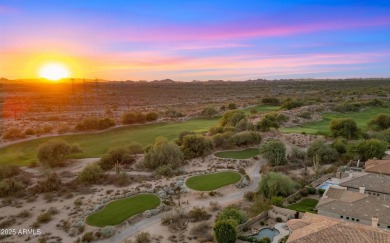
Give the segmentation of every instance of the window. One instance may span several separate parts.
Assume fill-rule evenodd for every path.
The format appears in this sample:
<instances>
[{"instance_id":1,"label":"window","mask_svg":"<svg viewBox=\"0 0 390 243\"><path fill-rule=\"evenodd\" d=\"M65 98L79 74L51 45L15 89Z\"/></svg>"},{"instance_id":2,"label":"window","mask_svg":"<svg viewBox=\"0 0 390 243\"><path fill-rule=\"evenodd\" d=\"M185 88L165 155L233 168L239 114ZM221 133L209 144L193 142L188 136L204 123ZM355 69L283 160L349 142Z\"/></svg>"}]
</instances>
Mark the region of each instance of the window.
<instances>
[{"instance_id":1,"label":"window","mask_svg":"<svg viewBox=\"0 0 390 243\"><path fill-rule=\"evenodd\" d=\"M341 216L340 214L340 218L343 218L342 214Z\"/></svg>"},{"instance_id":2,"label":"window","mask_svg":"<svg viewBox=\"0 0 390 243\"><path fill-rule=\"evenodd\" d=\"M358 222L361 220L357 219L355 220Z\"/></svg>"},{"instance_id":3,"label":"window","mask_svg":"<svg viewBox=\"0 0 390 243\"><path fill-rule=\"evenodd\" d=\"M349 220L349 217L347 217L345 218Z\"/></svg>"},{"instance_id":4,"label":"window","mask_svg":"<svg viewBox=\"0 0 390 243\"><path fill-rule=\"evenodd\" d=\"M355 218L352 218L352 221L355 221Z\"/></svg>"},{"instance_id":5,"label":"window","mask_svg":"<svg viewBox=\"0 0 390 243\"><path fill-rule=\"evenodd\" d=\"M387 226L388 229L390 229L390 226Z\"/></svg>"}]
</instances>

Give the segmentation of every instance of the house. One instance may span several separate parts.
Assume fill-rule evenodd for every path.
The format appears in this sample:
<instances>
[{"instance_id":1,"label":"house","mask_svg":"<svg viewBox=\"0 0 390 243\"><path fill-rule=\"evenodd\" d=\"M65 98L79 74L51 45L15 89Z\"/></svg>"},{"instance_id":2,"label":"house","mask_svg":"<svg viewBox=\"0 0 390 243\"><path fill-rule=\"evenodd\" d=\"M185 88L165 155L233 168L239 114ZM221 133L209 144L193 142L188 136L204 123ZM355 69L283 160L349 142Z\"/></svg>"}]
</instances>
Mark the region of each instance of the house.
<instances>
[{"instance_id":1,"label":"house","mask_svg":"<svg viewBox=\"0 0 390 243\"><path fill-rule=\"evenodd\" d=\"M390 197L390 176L386 175L372 173L368 173L366 174L361 176L355 177L351 179L341 183L339 185L343 187L346 187L348 191L354 191L359 192L360 188L364 186L364 193L370 195L378 196L387 195Z\"/></svg>"},{"instance_id":2,"label":"house","mask_svg":"<svg viewBox=\"0 0 390 243\"><path fill-rule=\"evenodd\" d=\"M385 160L381 160L373 159L372 160L368 160L365 164L365 170L366 172L382 174L386 175L390 175L390 159Z\"/></svg>"},{"instance_id":3,"label":"house","mask_svg":"<svg viewBox=\"0 0 390 243\"><path fill-rule=\"evenodd\" d=\"M305 213L302 219L292 219L287 222L287 224L291 232L292 232L289 237L287 243L318 243L341 242L366 243L390 243L390 232L385 230L370 226L363 225L331 218L325 216L308 213Z\"/></svg>"},{"instance_id":4,"label":"house","mask_svg":"<svg viewBox=\"0 0 390 243\"><path fill-rule=\"evenodd\" d=\"M326 191L316 207L318 211L318 214L346 221L363 224L368 226L373 225L380 228L386 229L390 229L390 197L383 194L380 196L365 194L365 187L360 187L358 192L348 190L348 188L339 186L330 186Z\"/></svg>"}]
</instances>

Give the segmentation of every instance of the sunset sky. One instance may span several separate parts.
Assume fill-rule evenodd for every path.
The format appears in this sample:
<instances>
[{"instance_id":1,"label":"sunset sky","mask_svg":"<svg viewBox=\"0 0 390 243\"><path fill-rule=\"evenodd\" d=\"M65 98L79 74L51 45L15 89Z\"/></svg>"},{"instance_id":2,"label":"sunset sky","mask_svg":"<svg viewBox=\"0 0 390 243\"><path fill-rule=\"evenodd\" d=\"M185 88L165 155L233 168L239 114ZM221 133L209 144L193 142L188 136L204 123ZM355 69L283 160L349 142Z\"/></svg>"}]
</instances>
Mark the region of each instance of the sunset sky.
<instances>
[{"instance_id":1,"label":"sunset sky","mask_svg":"<svg viewBox=\"0 0 390 243\"><path fill-rule=\"evenodd\" d=\"M269 0L257 1L183 1L126 1L74 0L60 1L0 0L0 76L11 79L24 78L37 78L39 68L46 63L60 63L66 66L74 78L99 78L109 80L149 80L170 78L183 81L216 79L233 80L289 78L390 77L390 1L337 1L327 0L273 1Z\"/></svg>"}]
</instances>

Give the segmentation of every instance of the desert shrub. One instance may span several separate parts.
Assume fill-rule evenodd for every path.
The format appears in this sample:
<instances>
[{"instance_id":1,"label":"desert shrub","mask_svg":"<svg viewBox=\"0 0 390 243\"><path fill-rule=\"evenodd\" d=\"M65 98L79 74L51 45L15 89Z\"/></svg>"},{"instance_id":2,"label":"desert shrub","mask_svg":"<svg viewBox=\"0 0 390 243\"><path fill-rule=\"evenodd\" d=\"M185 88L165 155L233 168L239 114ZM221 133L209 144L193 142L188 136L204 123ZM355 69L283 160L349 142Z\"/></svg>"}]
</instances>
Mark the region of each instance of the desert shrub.
<instances>
[{"instance_id":1,"label":"desert shrub","mask_svg":"<svg viewBox=\"0 0 390 243\"><path fill-rule=\"evenodd\" d=\"M180 167L183 161L184 156L180 149L175 143L169 142L166 138L162 137L157 137L154 144L148 151L145 155L144 166L149 169L155 169L159 167L159 166L171 164L173 168L174 167Z\"/></svg>"},{"instance_id":2,"label":"desert shrub","mask_svg":"<svg viewBox=\"0 0 390 243\"><path fill-rule=\"evenodd\" d=\"M233 111L228 111L223 114L219 121L219 125L223 127L231 126L232 127L236 127L237 124L242 120L246 120L246 117L244 112L240 110L231 110Z\"/></svg>"},{"instance_id":3,"label":"desert shrub","mask_svg":"<svg viewBox=\"0 0 390 243\"><path fill-rule=\"evenodd\" d=\"M115 165L117 163L122 164L120 165L127 164L131 164L135 162L135 158L133 156L135 151L131 149L126 147L114 147L109 150L106 154L102 156L101 160L98 162L100 166L103 170L107 170L112 169Z\"/></svg>"},{"instance_id":4,"label":"desert shrub","mask_svg":"<svg viewBox=\"0 0 390 243\"><path fill-rule=\"evenodd\" d=\"M250 206L248 210L249 217L253 217L265 211L267 211L272 208L271 207L270 201L262 196L256 196L253 202Z\"/></svg>"},{"instance_id":5,"label":"desert shrub","mask_svg":"<svg viewBox=\"0 0 390 243\"><path fill-rule=\"evenodd\" d=\"M154 121L158 119L159 115L157 112L153 112L153 111L151 112L147 112L145 116L146 121Z\"/></svg>"},{"instance_id":6,"label":"desert shrub","mask_svg":"<svg viewBox=\"0 0 390 243\"><path fill-rule=\"evenodd\" d=\"M330 145L327 144L321 140L315 140L309 147L307 151L307 155L309 160L313 161L313 157L318 156L320 162L327 163L332 163L336 161L338 159L339 155L336 149L335 149Z\"/></svg>"},{"instance_id":7,"label":"desert shrub","mask_svg":"<svg viewBox=\"0 0 390 243\"><path fill-rule=\"evenodd\" d=\"M213 211L217 211L221 209L221 205L219 203L215 201L210 201L209 204L210 210Z\"/></svg>"},{"instance_id":8,"label":"desert shrub","mask_svg":"<svg viewBox=\"0 0 390 243\"><path fill-rule=\"evenodd\" d=\"M237 238L236 225L234 220L223 220L221 221L217 221L217 222L214 226L214 232L215 238L218 243L235 243Z\"/></svg>"},{"instance_id":9,"label":"desert shrub","mask_svg":"<svg viewBox=\"0 0 390 243\"><path fill-rule=\"evenodd\" d=\"M216 221L229 220L234 220L237 224L238 225L243 223L247 221L248 218L245 212L234 207L230 206L223 209L223 210L219 212L217 216Z\"/></svg>"},{"instance_id":10,"label":"desert shrub","mask_svg":"<svg viewBox=\"0 0 390 243\"><path fill-rule=\"evenodd\" d=\"M284 197L276 196L272 196L271 199L271 204L276 206L281 207L283 206Z\"/></svg>"},{"instance_id":11,"label":"desert shrub","mask_svg":"<svg viewBox=\"0 0 390 243\"><path fill-rule=\"evenodd\" d=\"M56 191L61 188L62 182L60 178L57 173L53 172L50 173L46 174L45 178L44 180L40 180L38 181L36 186L35 189L37 192L51 192Z\"/></svg>"},{"instance_id":12,"label":"desert shrub","mask_svg":"<svg viewBox=\"0 0 390 243\"><path fill-rule=\"evenodd\" d=\"M285 109L290 110L298 107L303 106L303 102L298 100L293 100L289 98L282 102L281 107L283 109Z\"/></svg>"},{"instance_id":13,"label":"desert shrub","mask_svg":"<svg viewBox=\"0 0 390 243\"><path fill-rule=\"evenodd\" d=\"M63 140L59 139L53 139L55 140L50 140L47 142L39 146L37 156L40 162L43 166L53 167L62 165L63 164L66 157L67 156L73 153L78 153L81 151L79 150L74 151L75 148L67 143Z\"/></svg>"},{"instance_id":14,"label":"desert shrub","mask_svg":"<svg viewBox=\"0 0 390 243\"><path fill-rule=\"evenodd\" d=\"M86 118L85 118L76 125L75 129L80 131L99 130L103 130L116 125L115 120L107 117L106 118L88 117Z\"/></svg>"},{"instance_id":15,"label":"desert shrub","mask_svg":"<svg viewBox=\"0 0 390 243\"><path fill-rule=\"evenodd\" d=\"M369 120L368 125L370 128L376 131L381 131L390 128L390 114L382 113L380 113L373 117Z\"/></svg>"},{"instance_id":16,"label":"desert shrub","mask_svg":"<svg viewBox=\"0 0 390 243\"><path fill-rule=\"evenodd\" d=\"M283 221L281 217L276 217L275 221L276 219L276 222L280 222L279 223Z\"/></svg>"},{"instance_id":17,"label":"desert shrub","mask_svg":"<svg viewBox=\"0 0 390 243\"><path fill-rule=\"evenodd\" d=\"M289 161L293 163L303 163L305 159L306 153L302 150L296 147L293 147L291 151L291 153L288 157Z\"/></svg>"},{"instance_id":18,"label":"desert shrub","mask_svg":"<svg viewBox=\"0 0 390 243\"><path fill-rule=\"evenodd\" d=\"M27 218L31 217L31 215L30 211L26 210L24 210L20 212L17 216L20 218Z\"/></svg>"},{"instance_id":19,"label":"desert shrub","mask_svg":"<svg viewBox=\"0 0 390 243\"><path fill-rule=\"evenodd\" d=\"M233 135L233 133L232 133L226 132L228 133L219 133L212 136L212 141L214 145L214 147L219 148L227 149L228 148L232 148L233 146L233 142L231 138Z\"/></svg>"},{"instance_id":20,"label":"desert shrub","mask_svg":"<svg viewBox=\"0 0 390 243\"><path fill-rule=\"evenodd\" d=\"M359 135L359 130L356 123L353 119L349 118L338 118L330 121L330 129L333 137L342 137L348 139L353 139L358 137Z\"/></svg>"},{"instance_id":21,"label":"desert shrub","mask_svg":"<svg viewBox=\"0 0 390 243\"><path fill-rule=\"evenodd\" d=\"M93 241L94 239L93 232L86 232L88 233L84 233L84 235L83 235L81 240L83 241L81 242L88 242L88 243Z\"/></svg>"},{"instance_id":22,"label":"desert shrub","mask_svg":"<svg viewBox=\"0 0 390 243\"><path fill-rule=\"evenodd\" d=\"M78 178L82 182L94 184L98 182L102 176L103 176L104 172L98 163L91 163L93 164L89 164L79 173Z\"/></svg>"},{"instance_id":23,"label":"desert shrub","mask_svg":"<svg viewBox=\"0 0 390 243\"><path fill-rule=\"evenodd\" d=\"M195 225L194 225L190 232L190 234L195 236L200 237L210 230L211 230L210 222L201 222Z\"/></svg>"},{"instance_id":24,"label":"desert shrub","mask_svg":"<svg viewBox=\"0 0 390 243\"><path fill-rule=\"evenodd\" d=\"M213 146L212 141L207 138L200 135L188 135L184 136L183 141L181 148L182 151L185 159L192 159L198 157L202 157L207 155L211 153Z\"/></svg>"},{"instance_id":25,"label":"desert shrub","mask_svg":"<svg viewBox=\"0 0 390 243\"><path fill-rule=\"evenodd\" d=\"M261 137L257 132L251 131L245 131L232 135L230 138L230 139L229 143L237 146L241 146L258 145L261 141Z\"/></svg>"},{"instance_id":26,"label":"desert shrub","mask_svg":"<svg viewBox=\"0 0 390 243\"><path fill-rule=\"evenodd\" d=\"M261 153L266 160L273 166L283 165L287 162L286 157L286 150L285 146L281 141L277 140L269 140L268 142L260 146L260 155Z\"/></svg>"},{"instance_id":27,"label":"desert shrub","mask_svg":"<svg viewBox=\"0 0 390 243\"><path fill-rule=\"evenodd\" d=\"M18 128L10 128L6 130L3 134L3 139L18 139L25 138L25 134Z\"/></svg>"},{"instance_id":28,"label":"desert shrub","mask_svg":"<svg viewBox=\"0 0 390 243\"><path fill-rule=\"evenodd\" d=\"M313 195L316 194L316 190L317 192L316 188L309 186L308 188L307 186L308 193Z\"/></svg>"},{"instance_id":29,"label":"desert shrub","mask_svg":"<svg viewBox=\"0 0 390 243\"><path fill-rule=\"evenodd\" d=\"M136 243L147 243L151 242L151 237L149 232L143 232L139 233L136 237Z\"/></svg>"},{"instance_id":30,"label":"desert shrub","mask_svg":"<svg viewBox=\"0 0 390 243\"><path fill-rule=\"evenodd\" d=\"M234 103L229 103L227 107L230 111L231 110L237 109L237 105Z\"/></svg>"},{"instance_id":31,"label":"desert shrub","mask_svg":"<svg viewBox=\"0 0 390 243\"><path fill-rule=\"evenodd\" d=\"M0 181L0 197L5 197L9 196L14 195L24 190L27 186L27 185L18 179L17 180L14 176L13 178L6 178Z\"/></svg>"},{"instance_id":32,"label":"desert shrub","mask_svg":"<svg viewBox=\"0 0 390 243\"><path fill-rule=\"evenodd\" d=\"M193 207L188 213L188 215L194 223L195 222L196 222L210 219L211 215L211 214L208 213L204 207Z\"/></svg>"},{"instance_id":33,"label":"desert shrub","mask_svg":"<svg viewBox=\"0 0 390 243\"><path fill-rule=\"evenodd\" d=\"M262 179L259 184L259 193L265 197L267 198L271 198L273 196L281 196L286 197L295 192L297 188L298 185L289 177L280 173L276 172L268 172L262 176Z\"/></svg>"},{"instance_id":34,"label":"desert shrub","mask_svg":"<svg viewBox=\"0 0 390 243\"><path fill-rule=\"evenodd\" d=\"M281 104L280 103L280 102L278 98L272 97L266 97L261 100L261 101L263 104L276 106Z\"/></svg>"},{"instance_id":35,"label":"desert shrub","mask_svg":"<svg viewBox=\"0 0 390 243\"><path fill-rule=\"evenodd\" d=\"M173 176L173 172L172 165L170 164L166 164L168 165L162 165L160 166L155 170L156 174L165 176L169 177Z\"/></svg>"},{"instance_id":36,"label":"desert shrub","mask_svg":"<svg viewBox=\"0 0 390 243\"><path fill-rule=\"evenodd\" d=\"M244 197L246 200L251 202L254 201L255 197L256 197L256 193L251 191L249 191L245 193L244 196Z\"/></svg>"},{"instance_id":37,"label":"desert shrub","mask_svg":"<svg viewBox=\"0 0 390 243\"><path fill-rule=\"evenodd\" d=\"M386 143L380 140L374 139L370 139L368 140L364 140L357 143L352 146L351 151L359 156L359 158L363 161L367 161L365 160L376 158L380 159L385 155L387 147Z\"/></svg>"},{"instance_id":38,"label":"desert shrub","mask_svg":"<svg viewBox=\"0 0 390 243\"><path fill-rule=\"evenodd\" d=\"M359 104L345 103L341 103L343 104L339 104L333 107L332 110L335 111L342 113L352 112L356 112L360 110L361 109L361 105Z\"/></svg>"},{"instance_id":39,"label":"desert shrub","mask_svg":"<svg viewBox=\"0 0 390 243\"><path fill-rule=\"evenodd\" d=\"M1 179L10 178L19 175L22 171L18 166L14 165L3 165L1 166L0 167L0 181Z\"/></svg>"},{"instance_id":40,"label":"desert shrub","mask_svg":"<svg viewBox=\"0 0 390 243\"><path fill-rule=\"evenodd\" d=\"M217 109L213 107L209 106L209 107L204 108L201 113L202 116L211 117L217 115L218 113Z\"/></svg>"},{"instance_id":41,"label":"desert shrub","mask_svg":"<svg viewBox=\"0 0 390 243\"><path fill-rule=\"evenodd\" d=\"M37 222L40 223L47 223L52 220L52 214L49 212L45 212L41 214L37 217Z\"/></svg>"},{"instance_id":42,"label":"desert shrub","mask_svg":"<svg viewBox=\"0 0 390 243\"><path fill-rule=\"evenodd\" d=\"M183 117L184 115L184 114L174 109L169 109L165 111L165 116L169 117L170 118L174 118Z\"/></svg>"}]
</instances>

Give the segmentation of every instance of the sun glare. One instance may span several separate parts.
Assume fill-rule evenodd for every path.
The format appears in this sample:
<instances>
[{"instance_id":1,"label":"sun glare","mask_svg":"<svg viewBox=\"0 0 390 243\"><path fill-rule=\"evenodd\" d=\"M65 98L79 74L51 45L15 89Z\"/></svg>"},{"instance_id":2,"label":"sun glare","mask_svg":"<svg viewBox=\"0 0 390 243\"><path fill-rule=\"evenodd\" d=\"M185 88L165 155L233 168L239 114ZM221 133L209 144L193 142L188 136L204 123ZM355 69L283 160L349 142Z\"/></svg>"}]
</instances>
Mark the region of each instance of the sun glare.
<instances>
[{"instance_id":1,"label":"sun glare","mask_svg":"<svg viewBox=\"0 0 390 243\"><path fill-rule=\"evenodd\" d=\"M52 64L46 64L40 69L39 74L40 77L43 78L53 81L57 81L64 78L68 78L70 76L70 72L69 71L64 65L55 63L50 63Z\"/></svg>"}]
</instances>

